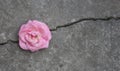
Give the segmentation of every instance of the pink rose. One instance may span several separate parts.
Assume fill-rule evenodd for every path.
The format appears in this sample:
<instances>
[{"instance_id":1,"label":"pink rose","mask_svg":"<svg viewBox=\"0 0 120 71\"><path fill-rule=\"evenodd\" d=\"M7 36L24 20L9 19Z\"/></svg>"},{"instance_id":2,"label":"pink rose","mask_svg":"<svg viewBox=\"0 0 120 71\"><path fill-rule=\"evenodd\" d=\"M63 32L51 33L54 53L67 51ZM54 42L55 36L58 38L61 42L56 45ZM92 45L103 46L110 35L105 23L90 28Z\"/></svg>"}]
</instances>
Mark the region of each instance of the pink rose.
<instances>
[{"instance_id":1,"label":"pink rose","mask_svg":"<svg viewBox=\"0 0 120 71\"><path fill-rule=\"evenodd\" d=\"M19 32L19 44L21 48L25 50L29 50L33 52L36 51L40 50L38 49L48 48L49 44L49 42L51 39L51 33L48 27L45 23L37 21L38 20L29 20L27 23L22 25Z\"/></svg>"}]
</instances>

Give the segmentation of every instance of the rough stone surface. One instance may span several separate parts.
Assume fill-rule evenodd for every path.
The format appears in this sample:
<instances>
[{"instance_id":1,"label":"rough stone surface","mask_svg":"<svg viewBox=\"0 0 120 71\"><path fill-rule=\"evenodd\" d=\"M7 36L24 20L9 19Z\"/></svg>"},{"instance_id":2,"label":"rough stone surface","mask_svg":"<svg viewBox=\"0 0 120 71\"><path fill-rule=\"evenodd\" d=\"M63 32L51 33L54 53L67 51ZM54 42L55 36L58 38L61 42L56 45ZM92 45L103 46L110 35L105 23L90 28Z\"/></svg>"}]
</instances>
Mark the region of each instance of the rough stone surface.
<instances>
[{"instance_id":1,"label":"rough stone surface","mask_svg":"<svg viewBox=\"0 0 120 71\"><path fill-rule=\"evenodd\" d=\"M72 21L75 21L82 18L90 18L88 17L97 18L104 18L112 16L113 17L119 17L120 15L120 1L118 0L0 0L0 43L3 43L7 41L8 40L12 40L16 41L17 39L17 34L19 27L30 19L35 19L46 22L49 26L51 28L53 28L57 26L66 24Z\"/></svg>"},{"instance_id":2,"label":"rough stone surface","mask_svg":"<svg viewBox=\"0 0 120 71\"><path fill-rule=\"evenodd\" d=\"M68 27L64 27L52 32L53 38L50 43L50 47L48 49L42 50L39 51L34 53L30 53L29 51L24 51L19 48L18 44L12 43L13 42L8 42L8 44L2 45L0 45L0 71L119 71L120 69L120 37L120 20L113 20L103 21L97 20L99 21L84 21Z\"/></svg>"}]
</instances>

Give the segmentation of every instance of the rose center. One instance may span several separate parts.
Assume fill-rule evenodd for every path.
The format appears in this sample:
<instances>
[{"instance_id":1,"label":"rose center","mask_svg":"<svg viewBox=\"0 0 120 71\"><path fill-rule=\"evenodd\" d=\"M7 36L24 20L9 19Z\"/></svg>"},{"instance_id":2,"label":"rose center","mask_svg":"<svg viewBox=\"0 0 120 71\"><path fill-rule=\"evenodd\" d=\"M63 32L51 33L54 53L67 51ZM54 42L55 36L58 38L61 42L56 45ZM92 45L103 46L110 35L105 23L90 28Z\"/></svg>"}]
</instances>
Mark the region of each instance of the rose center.
<instances>
[{"instance_id":1,"label":"rose center","mask_svg":"<svg viewBox=\"0 0 120 71\"><path fill-rule=\"evenodd\" d=\"M30 34L30 38L33 40L40 38L39 37L39 35L33 35L35 36L31 35Z\"/></svg>"},{"instance_id":2,"label":"rose center","mask_svg":"<svg viewBox=\"0 0 120 71\"><path fill-rule=\"evenodd\" d=\"M39 41L40 37L40 33L36 32L29 32L27 36L26 34L27 41L29 41L31 43L37 43Z\"/></svg>"}]
</instances>

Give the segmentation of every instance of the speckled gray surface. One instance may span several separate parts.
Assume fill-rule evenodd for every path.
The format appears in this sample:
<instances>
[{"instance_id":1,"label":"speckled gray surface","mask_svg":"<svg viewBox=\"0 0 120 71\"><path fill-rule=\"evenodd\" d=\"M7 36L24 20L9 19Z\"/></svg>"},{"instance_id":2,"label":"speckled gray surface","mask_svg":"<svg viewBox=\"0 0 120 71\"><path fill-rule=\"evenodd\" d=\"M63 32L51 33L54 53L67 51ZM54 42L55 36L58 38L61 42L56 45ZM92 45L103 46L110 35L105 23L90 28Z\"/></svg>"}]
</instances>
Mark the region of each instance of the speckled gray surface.
<instances>
[{"instance_id":1,"label":"speckled gray surface","mask_svg":"<svg viewBox=\"0 0 120 71\"><path fill-rule=\"evenodd\" d=\"M118 0L0 0L0 71L120 71L120 17L120 1ZM19 29L20 25L24 24L28 19L36 19L47 23L48 26L52 29L58 26L64 25L61 27L56 30L51 31L53 37L50 43L50 45L48 49L41 50L37 52L33 53L20 49L18 43L18 38L17 33ZM85 18L89 18L86 20L81 21L74 23L72 24L74 25L63 26L65 25ZM93 21L88 19L91 18L93 18ZM110 17L114 17L110 19L106 19ZM94 20L97 18L102 18L100 19Z\"/></svg>"}]
</instances>

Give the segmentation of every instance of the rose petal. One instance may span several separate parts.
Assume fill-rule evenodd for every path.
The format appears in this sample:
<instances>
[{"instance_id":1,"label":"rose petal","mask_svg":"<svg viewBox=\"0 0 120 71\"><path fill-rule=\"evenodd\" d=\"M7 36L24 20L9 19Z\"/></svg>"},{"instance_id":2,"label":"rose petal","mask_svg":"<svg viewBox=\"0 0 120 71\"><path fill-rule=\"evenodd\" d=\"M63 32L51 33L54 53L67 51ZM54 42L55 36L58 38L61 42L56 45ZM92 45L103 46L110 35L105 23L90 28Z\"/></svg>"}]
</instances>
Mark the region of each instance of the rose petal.
<instances>
[{"instance_id":1,"label":"rose petal","mask_svg":"<svg viewBox=\"0 0 120 71\"><path fill-rule=\"evenodd\" d=\"M25 38L26 42L32 43L30 44L33 45L37 43L38 41L38 39L34 39L34 40L29 37L29 35L25 35Z\"/></svg>"},{"instance_id":2,"label":"rose petal","mask_svg":"<svg viewBox=\"0 0 120 71\"><path fill-rule=\"evenodd\" d=\"M26 23L28 24L23 24L20 29L19 34L23 32L29 32L35 30L36 32L37 28L32 25L32 21L30 20Z\"/></svg>"},{"instance_id":3,"label":"rose petal","mask_svg":"<svg viewBox=\"0 0 120 71\"><path fill-rule=\"evenodd\" d=\"M20 40L19 43L20 47L25 50L28 50L28 48L27 48L25 43L24 42Z\"/></svg>"},{"instance_id":4,"label":"rose petal","mask_svg":"<svg viewBox=\"0 0 120 71\"><path fill-rule=\"evenodd\" d=\"M42 38L40 38L39 42L36 44L34 46L40 49L45 48L49 47L47 46L47 44L48 46L47 41Z\"/></svg>"},{"instance_id":5,"label":"rose petal","mask_svg":"<svg viewBox=\"0 0 120 71\"><path fill-rule=\"evenodd\" d=\"M48 48L48 42L46 45L46 41L43 39L41 39L40 42L34 45L32 45L28 43L27 44L28 48L29 46L30 51L33 51L31 52L37 51L41 49Z\"/></svg>"},{"instance_id":6,"label":"rose petal","mask_svg":"<svg viewBox=\"0 0 120 71\"><path fill-rule=\"evenodd\" d=\"M19 35L20 40L24 41L25 42L26 42L25 37L26 33L24 32L20 34Z\"/></svg>"},{"instance_id":7,"label":"rose petal","mask_svg":"<svg viewBox=\"0 0 120 71\"><path fill-rule=\"evenodd\" d=\"M48 27L45 23L37 21L38 20L33 20L33 23L32 24L39 29L39 30L42 34L42 37L46 40L50 40L51 38L51 33Z\"/></svg>"}]
</instances>

